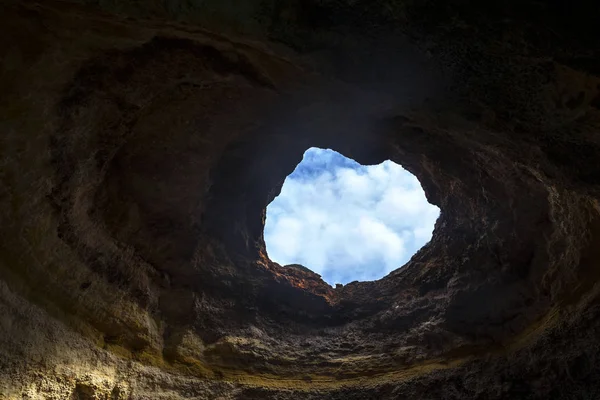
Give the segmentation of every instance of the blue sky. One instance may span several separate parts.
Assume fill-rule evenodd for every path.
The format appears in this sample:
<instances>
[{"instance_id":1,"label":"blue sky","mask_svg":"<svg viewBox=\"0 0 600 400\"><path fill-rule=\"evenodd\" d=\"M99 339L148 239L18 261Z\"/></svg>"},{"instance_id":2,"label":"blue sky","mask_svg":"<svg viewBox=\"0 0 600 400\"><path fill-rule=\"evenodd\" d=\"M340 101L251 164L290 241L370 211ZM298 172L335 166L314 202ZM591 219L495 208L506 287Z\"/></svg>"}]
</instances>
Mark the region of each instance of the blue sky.
<instances>
[{"instance_id":1,"label":"blue sky","mask_svg":"<svg viewBox=\"0 0 600 400\"><path fill-rule=\"evenodd\" d=\"M418 179L391 160L375 166L364 166L331 150L311 148L305 152L302 161L285 181L280 195L268 206L264 237L270 259L282 265L301 264L319 274L330 284L375 280L404 265L430 238L440 209L428 203Z\"/></svg>"}]
</instances>

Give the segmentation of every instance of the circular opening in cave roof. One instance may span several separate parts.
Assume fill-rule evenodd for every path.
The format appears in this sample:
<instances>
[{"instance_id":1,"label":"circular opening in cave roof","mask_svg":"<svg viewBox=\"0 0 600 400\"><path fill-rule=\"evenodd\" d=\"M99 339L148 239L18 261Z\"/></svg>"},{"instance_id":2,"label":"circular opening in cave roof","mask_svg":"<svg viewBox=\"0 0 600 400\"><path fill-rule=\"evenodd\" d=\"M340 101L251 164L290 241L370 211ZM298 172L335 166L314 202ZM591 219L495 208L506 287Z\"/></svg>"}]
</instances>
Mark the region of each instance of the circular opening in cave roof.
<instances>
[{"instance_id":1,"label":"circular opening in cave roof","mask_svg":"<svg viewBox=\"0 0 600 400\"><path fill-rule=\"evenodd\" d=\"M439 214L439 208L427 202L424 191L416 177L397 164L388 160L378 165L364 166L330 149L310 148L304 154L303 159L285 181L280 194L267 207L264 237L270 259L282 265L300 264L321 275L324 281L330 284L377 280L403 265L422 247L431 239L434 226Z\"/></svg>"}]
</instances>

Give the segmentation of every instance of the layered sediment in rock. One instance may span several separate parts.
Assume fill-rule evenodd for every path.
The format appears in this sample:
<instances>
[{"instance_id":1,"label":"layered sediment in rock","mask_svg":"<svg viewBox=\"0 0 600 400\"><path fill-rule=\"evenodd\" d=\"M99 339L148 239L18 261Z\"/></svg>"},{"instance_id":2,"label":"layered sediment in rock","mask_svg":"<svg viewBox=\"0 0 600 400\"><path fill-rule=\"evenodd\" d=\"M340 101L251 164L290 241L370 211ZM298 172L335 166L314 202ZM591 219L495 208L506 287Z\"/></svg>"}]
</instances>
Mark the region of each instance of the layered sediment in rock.
<instances>
[{"instance_id":1,"label":"layered sediment in rock","mask_svg":"<svg viewBox=\"0 0 600 400\"><path fill-rule=\"evenodd\" d=\"M0 394L6 398L105 399L204 399L593 398L599 394L598 299L600 220L600 41L587 24L595 18L594 7L574 6L567 16L558 5L535 3L469 6L448 1L443 5L376 2L372 5L287 2L280 6L258 1L236 9L201 3L94 4L4 1L0 18L8 39L1 43L0 236ZM432 239L408 264L380 280L332 288L304 267L283 267L269 260L262 236L266 205L277 195L284 180L310 146L331 148L366 165L391 159L419 177L429 201L442 209Z\"/></svg>"}]
</instances>

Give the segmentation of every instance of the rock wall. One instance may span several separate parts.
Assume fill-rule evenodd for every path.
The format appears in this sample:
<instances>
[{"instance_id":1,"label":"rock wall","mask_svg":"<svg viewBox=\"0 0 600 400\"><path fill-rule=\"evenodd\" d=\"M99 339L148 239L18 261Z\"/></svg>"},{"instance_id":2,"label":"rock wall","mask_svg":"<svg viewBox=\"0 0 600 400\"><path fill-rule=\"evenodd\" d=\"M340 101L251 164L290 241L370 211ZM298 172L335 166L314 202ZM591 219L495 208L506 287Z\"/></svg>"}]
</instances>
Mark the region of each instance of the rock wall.
<instances>
[{"instance_id":1,"label":"rock wall","mask_svg":"<svg viewBox=\"0 0 600 400\"><path fill-rule=\"evenodd\" d=\"M507 2L478 5L448 0L442 4L403 2L252 1L235 8L219 2L4 2L0 19L9 40L0 42L0 119L0 399L342 399L595 398L600 396L599 368L600 188L600 39L590 25L598 15L597 7L579 3L566 10L554 3ZM262 237L265 210L308 147L329 147L366 165L392 159L419 177L429 201L442 209L432 239L410 262L382 279L332 288L304 267L283 267L269 260Z\"/></svg>"}]
</instances>

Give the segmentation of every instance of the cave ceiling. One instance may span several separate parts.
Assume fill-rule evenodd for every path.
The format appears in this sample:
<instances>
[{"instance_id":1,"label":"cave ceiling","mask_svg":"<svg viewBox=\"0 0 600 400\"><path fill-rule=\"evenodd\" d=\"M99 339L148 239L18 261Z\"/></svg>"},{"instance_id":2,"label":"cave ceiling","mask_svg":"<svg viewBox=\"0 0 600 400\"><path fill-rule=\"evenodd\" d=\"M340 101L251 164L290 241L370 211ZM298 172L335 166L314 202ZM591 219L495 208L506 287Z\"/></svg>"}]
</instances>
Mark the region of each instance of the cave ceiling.
<instances>
[{"instance_id":1,"label":"cave ceiling","mask_svg":"<svg viewBox=\"0 0 600 400\"><path fill-rule=\"evenodd\" d=\"M0 43L0 398L15 399L438 399L600 398L600 318L600 36L595 29L600 11L593 3L428 1L248 1L238 5L231 1L2 1L0 19L6 37ZM429 202L442 210L430 241L404 266L379 280L332 287L303 266L282 266L268 259L263 237L265 210L309 147L331 148L367 166L391 159L419 178Z\"/></svg>"}]
</instances>

